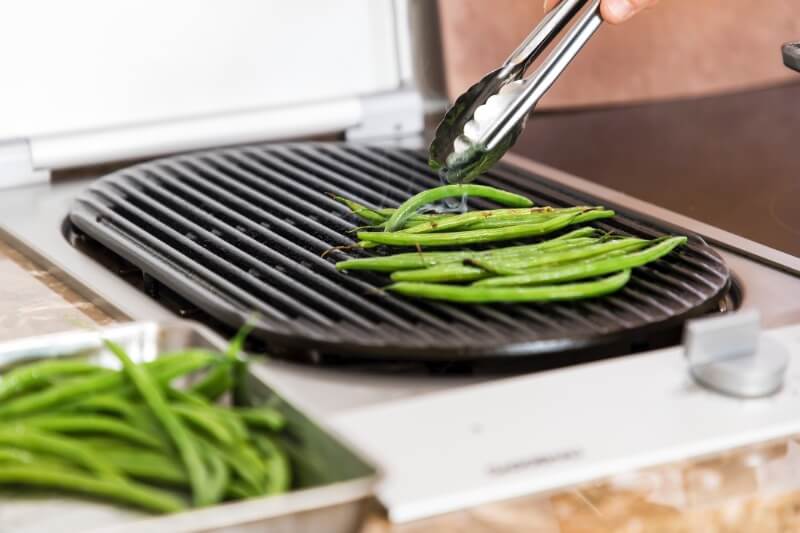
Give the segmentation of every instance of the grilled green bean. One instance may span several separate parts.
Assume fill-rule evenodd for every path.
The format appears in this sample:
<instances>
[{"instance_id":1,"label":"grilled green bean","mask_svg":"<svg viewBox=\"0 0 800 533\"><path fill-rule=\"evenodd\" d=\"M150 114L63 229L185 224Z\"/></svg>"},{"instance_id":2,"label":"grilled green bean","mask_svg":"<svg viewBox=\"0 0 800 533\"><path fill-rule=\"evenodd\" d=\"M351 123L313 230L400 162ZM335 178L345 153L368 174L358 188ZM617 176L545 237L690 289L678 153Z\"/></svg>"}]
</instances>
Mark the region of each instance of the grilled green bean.
<instances>
[{"instance_id":1,"label":"grilled green bean","mask_svg":"<svg viewBox=\"0 0 800 533\"><path fill-rule=\"evenodd\" d=\"M633 248L640 248L647 245L648 241L640 239L620 239L586 246L549 249L536 254L529 254L514 256L480 256L464 259L462 263L447 263L423 269L400 271L394 272L390 277L395 281L446 283L472 281L480 280L498 273L490 267L494 264L503 265L504 268L525 268L565 263L585 258L603 255L616 250L629 250Z\"/></svg>"},{"instance_id":2,"label":"grilled green bean","mask_svg":"<svg viewBox=\"0 0 800 533\"><path fill-rule=\"evenodd\" d=\"M379 224L384 222L388 218L380 214L374 210L364 205L344 197L337 195L331 195L333 199L345 205L356 215L366 221L373 224Z\"/></svg>"},{"instance_id":3,"label":"grilled green bean","mask_svg":"<svg viewBox=\"0 0 800 533\"><path fill-rule=\"evenodd\" d=\"M539 268L525 272L489 278L476 282L474 286L484 288L522 286L547 283L565 282L605 275L624 269L630 269L645 265L666 255L677 247L686 243L688 239L680 236L666 239L643 250L619 256L546 268Z\"/></svg>"},{"instance_id":4,"label":"grilled green bean","mask_svg":"<svg viewBox=\"0 0 800 533\"><path fill-rule=\"evenodd\" d=\"M564 245L565 241L570 245L587 244L596 240L590 236L598 231L592 228L580 228L562 236L535 244L515 246L477 252L473 251L438 252L412 252L396 254L389 256L364 258L341 261L336 264L336 268L340 270L366 270L386 272L393 272L399 270L419 269L446 263L460 262L471 257L480 257L497 254L512 254L530 252L547 249Z\"/></svg>"},{"instance_id":5,"label":"grilled green bean","mask_svg":"<svg viewBox=\"0 0 800 533\"><path fill-rule=\"evenodd\" d=\"M630 277L630 270L625 270L612 276L595 281L567 284L530 287L520 287L516 286L504 287L459 286L429 283L397 282L386 288L388 290L408 296L462 303L504 303L527 302L546 302L572 300L596 297L612 293L622 288L628 281Z\"/></svg>"},{"instance_id":6,"label":"grilled green bean","mask_svg":"<svg viewBox=\"0 0 800 533\"><path fill-rule=\"evenodd\" d=\"M22 423L27 426L40 430L60 434L89 434L106 435L118 438L146 447L156 449L162 448L162 443L156 438L115 419L96 415L78 415L57 414L51 415L38 416L25 419Z\"/></svg>"},{"instance_id":7,"label":"grilled green bean","mask_svg":"<svg viewBox=\"0 0 800 533\"><path fill-rule=\"evenodd\" d=\"M394 232L402 228L406 220L424 206L446 198L469 196L485 198L510 207L529 207L533 205L532 201L522 196L491 187L470 184L462 185L447 185L423 191L406 200L392 215L386 223L386 232Z\"/></svg>"},{"instance_id":8,"label":"grilled green bean","mask_svg":"<svg viewBox=\"0 0 800 533\"><path fill-rule=\"evenodd\" d=\"M48 383L52 377L81 375L93 373L111 372L88 362L67 359L65 360L44 360L18 367L0 377L0 401L34 388Z\"/></svg>"},{"instance_id":9,"label":"grilled green bean","mask_svg":"<svg viewBox=\"0 0 800 533\"><path fill-rule=\"evenodd\" d=\"M97 479L83 473L49 465L45 468L33 465L15 465L13 466L0 466L0 485L10 485L14 487L25 486L37 488L54 489L89 495L103 499L110 500L137 507L150 511L167 513L180 511L185 508L184 503L172 494L164 491L121 480Z\"/></svg>"},{"instance_id":10,"label":"grilled green bean","mask_svg":"<svg viewBox=\"0 0 800 533\"><path fill-rule=\"evenodd\" d=\"M89 470L104 478L120 478L120 472L100 456L96 454L88 447L75 440L51 434L21 425L16 424L9 426L0 426L0 445L9 446L29 451L50 455L64 459Z\"/></svg>"},{"instance_id":11,"label":"grilled green bean","mask_svg":"<svg viewBox=\"0 0 800 533\"><path fill-rule=\"evenodd\" d=\"M577 213L590 210L594 208L582 207L556 209L549 207L533 207L522 209L502 209L482 211L472 211L452 216L440 221L430 221L401 230L402 233L424 233L450 231L462 229L485 229L485 224L495 221L503 224L501 227L542 221L559 215Z\"/></svg>"},{"instance_id":12,"label":"grilled green bean","mask_svg":"<svg viewBox=\"0 0 800 533\"><path fill-rule=\"evenodd\" d=\"M178 452L190 478L194 505L203 506L213 503L214 497L208 485L208 473L196 444L190 433L166 401L162 392L145 368L136 365L120 346L110 341L106 341L107 347L113 352L123 365L123 370L133 383L152 412L164 428Z\"/></svg>"},{"instance_id":13,"label":"grilled green bean","mask_svg":"<svg viewBox=\"0 0 800 533\"><path fill-rule=\"evenodd\" d=\"M482 230L470 230L446 233L413 234L378 232L359 232L358 236L361 240L383 244L399 246L453 246L471 244L478 244L539 236L559 230L571 224L578 215L572 214L566 214L554 217L544 222L529 224L524 224L511 227ZM592 214L595 219L606 218L614 215L613 211L594 211L585 215Z\"/></svg>"}]
</instances>

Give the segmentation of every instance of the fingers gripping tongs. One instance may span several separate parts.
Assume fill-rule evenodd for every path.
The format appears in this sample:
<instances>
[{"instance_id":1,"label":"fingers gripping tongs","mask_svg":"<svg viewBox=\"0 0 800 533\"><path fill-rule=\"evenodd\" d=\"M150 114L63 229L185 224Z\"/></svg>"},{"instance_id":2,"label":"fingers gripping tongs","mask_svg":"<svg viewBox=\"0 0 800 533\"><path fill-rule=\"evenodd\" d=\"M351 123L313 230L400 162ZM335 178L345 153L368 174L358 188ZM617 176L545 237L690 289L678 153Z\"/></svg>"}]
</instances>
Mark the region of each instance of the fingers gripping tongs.
<instances>
[{"instance_id":1,"label":"fingers gripping tongs","mask_svg":"<svg viewBox=\"0 0 800 533\"><path fill-rule=\"evenodd\" d=\"M564 0L546 16L500 68L490 73L460 96L446 114L437 129L429 151L431 167L436 170L449 182L463 182L470 181L490 168L514 143L524 128L528 115L603 22L600 13L600 0ZM525 72L531 64L567 25L588 4L590 5L561 41L528 79L523 79Z\"/></svg>"}]
</instances>

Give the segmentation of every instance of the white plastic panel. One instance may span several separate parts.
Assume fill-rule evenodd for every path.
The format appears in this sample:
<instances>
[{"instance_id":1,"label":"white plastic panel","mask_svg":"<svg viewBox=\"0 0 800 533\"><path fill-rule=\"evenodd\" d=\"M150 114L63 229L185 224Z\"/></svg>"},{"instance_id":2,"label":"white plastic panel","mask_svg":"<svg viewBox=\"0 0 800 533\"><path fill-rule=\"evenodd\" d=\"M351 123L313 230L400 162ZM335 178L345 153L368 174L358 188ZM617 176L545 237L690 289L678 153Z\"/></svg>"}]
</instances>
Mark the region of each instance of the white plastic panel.
<instances>
[{"instance_id":1,"label":"white plastic panel","mask_svg":"<svg viewBox=\"0 0 800 533\"><path fill-rule=\"evenodd\" d=\"M392 521L403 522L485 503L563 487L648 466L703 455L797 433L800 426L800 326L790 326L765 334L791 351L791 362L783 389L772 397L744 400L721 395L698 386L689 376L686 361L681 347L481 384L352 410L333 417L330 425L375 462L386 475L377 492Z\"/></svg>"},{"instance_id":2,"label":"white plastic panel","mask_svg":"<svg viewBox=\"0 0 800 533\"><path fill-rule=\"evenodd\" d=\"M325 101L393 89L400 81L392 0L115 0L11 0L4 2L0 24L0 140L153 122L258 108Z\"/></svg>"}]
</instances>

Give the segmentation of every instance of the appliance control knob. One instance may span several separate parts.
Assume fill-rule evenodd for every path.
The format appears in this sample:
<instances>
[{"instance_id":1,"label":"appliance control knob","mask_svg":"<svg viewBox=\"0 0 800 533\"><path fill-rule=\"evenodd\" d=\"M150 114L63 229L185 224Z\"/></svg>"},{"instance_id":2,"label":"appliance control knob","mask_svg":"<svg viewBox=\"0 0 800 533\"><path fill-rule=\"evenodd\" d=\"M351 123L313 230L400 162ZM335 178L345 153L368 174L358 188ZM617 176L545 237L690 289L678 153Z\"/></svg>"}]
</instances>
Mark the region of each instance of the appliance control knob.
<instances>
[{"instance_id":1,"label":"appliance control knob","mask_svg":"<svg viewBox=\"0 0 800 533\"><path fill-rule=\"evenodd\" d=\"M759 314L753 310L711 318L694 320L687 323L685 330L684 345L691 375L703 387L723 394L744 398L768 396L780 390L786 374L789 361L789 350L779 342L761 334Z\"/></svg>"}]
</instances>

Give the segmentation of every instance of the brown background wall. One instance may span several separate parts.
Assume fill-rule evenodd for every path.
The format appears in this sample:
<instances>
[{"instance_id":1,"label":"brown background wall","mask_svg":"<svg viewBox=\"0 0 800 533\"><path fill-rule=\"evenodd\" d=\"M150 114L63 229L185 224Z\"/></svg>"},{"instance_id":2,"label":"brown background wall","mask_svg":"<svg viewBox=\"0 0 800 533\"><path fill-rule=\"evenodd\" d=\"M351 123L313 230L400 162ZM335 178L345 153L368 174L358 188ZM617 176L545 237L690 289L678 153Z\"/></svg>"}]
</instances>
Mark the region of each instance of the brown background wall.
<instances>
[{"instance_id":1,"label":"brown background wall","mask_svg":"<svg viewBox=\"0 0 800 533\"><path fill-rule=\"evenodd\" d=\"M570 67L542 103L540 107L566 107L655 100L722 92L773 84L793 77L781 64L780 45L788 40L800 40L800 0L663 0L658 6L623 25L603 27ZM448 89L451 97L457 95L486 72L498 66L542 17L542 0L439 0Z\"/></svg>"}]
</instances>

